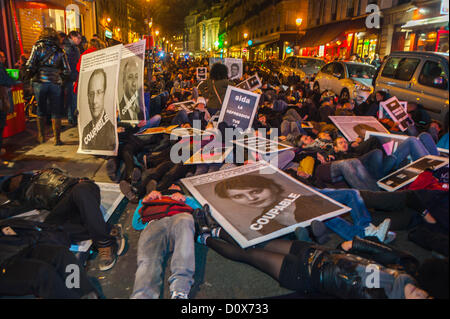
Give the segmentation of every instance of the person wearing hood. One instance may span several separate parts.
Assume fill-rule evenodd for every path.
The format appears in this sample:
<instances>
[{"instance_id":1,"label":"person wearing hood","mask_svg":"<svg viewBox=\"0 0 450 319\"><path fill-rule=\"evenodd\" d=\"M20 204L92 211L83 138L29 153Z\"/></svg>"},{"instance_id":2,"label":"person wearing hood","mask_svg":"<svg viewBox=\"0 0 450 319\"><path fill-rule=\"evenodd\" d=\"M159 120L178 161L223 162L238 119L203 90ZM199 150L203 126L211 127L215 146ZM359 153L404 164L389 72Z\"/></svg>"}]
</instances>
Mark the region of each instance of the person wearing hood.
<instances>
[{"instance_id":1,"label":"person wearing hood","mask_svg":"<svg viewBox=\"0 0 450 319\"><path fill-rule=\"evenodd\" d=\"M61 49L58 34L53 28L44 28L38 40L33 46L29 60L27 62L26 67L28 78L32 78L32 85L36 99L38 103L37 110L38 143L45 143L45 120L48 112L51 112L52 122L52 126L55 138L55 145L63 145L60 139L62 110L61 99L63 80L71 74L70 66L65 52Z\"/></svg>"}]
</instances>

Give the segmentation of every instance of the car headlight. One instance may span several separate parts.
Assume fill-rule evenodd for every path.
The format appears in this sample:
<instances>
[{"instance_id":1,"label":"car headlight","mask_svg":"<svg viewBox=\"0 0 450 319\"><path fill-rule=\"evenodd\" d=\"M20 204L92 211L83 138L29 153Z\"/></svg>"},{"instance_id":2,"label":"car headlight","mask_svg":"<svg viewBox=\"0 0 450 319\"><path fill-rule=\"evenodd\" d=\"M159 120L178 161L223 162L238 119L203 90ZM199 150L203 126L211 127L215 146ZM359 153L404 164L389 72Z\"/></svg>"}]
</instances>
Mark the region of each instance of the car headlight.
<instances>
[{"instance_id":1,"label":"car headlight","mask_svg":"<svg viewBox=\"0 0 450 319\"><path fill-rule=\"evenodd\" d=\"M364 85L363 84L355 83L355 89L359 91L364 91L371 92L372 90L372 88Z\"/></svg>"}]
</instances>

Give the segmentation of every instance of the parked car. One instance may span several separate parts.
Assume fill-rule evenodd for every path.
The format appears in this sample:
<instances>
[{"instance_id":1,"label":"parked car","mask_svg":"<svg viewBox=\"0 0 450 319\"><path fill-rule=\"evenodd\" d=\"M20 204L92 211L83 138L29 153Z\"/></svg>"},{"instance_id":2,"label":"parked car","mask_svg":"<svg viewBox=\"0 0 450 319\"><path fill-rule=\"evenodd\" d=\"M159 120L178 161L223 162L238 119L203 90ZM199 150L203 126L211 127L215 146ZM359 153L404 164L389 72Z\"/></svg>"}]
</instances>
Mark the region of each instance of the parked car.
<instances>
[{"instance_id":1,"label":"parked car","mask_svg":"<svg viewBox=\"0 0 450 319\"><path fill-rule=\"evenodd\" d=\"M371 65L361 63L340 61L338 62L331 62L324 66L317 75L314 83L313 90L320 93L326 90L333 92L342 99L354 99L358 105L367 100L367 99L373 91L373 87L372 83L376 73L376 68Z\"/></svg>"},{"instance_id":2,"label":"parked car","mask_svg":"<svg viewBox=\"0 0 450 319\"><path fill-rule=\"evenodd\" d=\"M280 72L282 61L277 59L269 59L269 60L262 62L260 66L259 67L259 72L263 78L269 81L271 81L276 74L277 76Z\"/></svg>"},{"instance_id":3,"label":"parked car","mask_svg":"<svg viewBox=\"0 0 450 319\"><path fill-rule=\"evenodd\" d=\"M386 91L391 96L396 96L400 101L415 102L423 105L432 118L437 120L444 124L449 115L449 53L419 52L394 52L387 58L381 67L375 81L375 91Z\"/></svg>"},{"instance_id":4,"label":"parked car","mask_svg":"<svg viewBox=\"0 0 450 319\"><path fill-rule=\"evenodd\" d=\"M280 69L280 75L282 82L286 83L288 77L293 73L297 76L303 81L306 76L312 80L319 71L326 63L322 59L318 58L297 56L293 56L285 59Z\"/></svg>"}]
</instances>

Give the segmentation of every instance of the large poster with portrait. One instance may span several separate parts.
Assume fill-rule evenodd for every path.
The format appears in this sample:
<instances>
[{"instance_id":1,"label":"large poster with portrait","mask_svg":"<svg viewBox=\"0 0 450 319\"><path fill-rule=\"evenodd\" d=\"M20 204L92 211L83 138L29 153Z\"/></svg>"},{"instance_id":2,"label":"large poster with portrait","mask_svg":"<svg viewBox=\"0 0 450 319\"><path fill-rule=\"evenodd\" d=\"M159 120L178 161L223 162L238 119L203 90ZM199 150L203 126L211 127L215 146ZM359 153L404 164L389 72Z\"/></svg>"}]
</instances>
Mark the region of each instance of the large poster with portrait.
<instances>
[{"instance_id":1,"label":"large poster with portrait","mask_svg":"<svg viewBox=\"0 0 450 319\"><path fill-rule=\"evenodd\" d=\"M182 179L182 182L201 205L208 204L211 209L212 216L236 241L243 249L287 234L294 231L298 227L307 227L314 220L324 220L335 217L349 211L349 208L323 195L298 181L266 162L260 162L212 173Z\"/></svg>"},{"instance_id":2,"label":"large poster with portrait","mask_svg":"<svg viewBox=\"0 0 450 319\"><path fill-rule=\"evenodd\" d=\"M117 86L122 49L122 45L115 46L93 52L82 56L80 69L79 82L79 86L77 98L79 112L78 119L79 143L78 153L97 155L106 155L113 156L117 155L118 144L116 108L117 94Z\"/></svg>"},{"instance_id":3,"label":"large poster with portrait","mask_svg":"<svg viewBox=\"0 0 450 319\"><path fill-rule=\"evenodd\" d=\"M237 79L241 79L243 76L243 60L241 59L229 58L225 58L225 60L224 64L227 66L228 70L229 79L232 80Z\"/></svg>"},{"instance_id":4,"label":"large poster with portrait","mask_svg":"<svg viewBox=\"0 0 450 319\"><path fill-rule=\"evenodd\" d=\"M332 121L345 137L348 141L353 142L358 138L365 139L366 133L368 131L380 132L385 133L390 133L375 117L371 116L329 116L330 120Z\"/></svg>"},{"instance_id":5,"label":"large poster with portrait","mask_svg":"<svg viewBox=\"0 0 450 319\"><path fill-rule=\"evenodd\" d=\"M146 119L146 111L144 99L144 72L145 52L146 40L135 42L123 46L120 67L118 86L118 115L121 122L136 124Z\"/></svg>"}]
</instances>

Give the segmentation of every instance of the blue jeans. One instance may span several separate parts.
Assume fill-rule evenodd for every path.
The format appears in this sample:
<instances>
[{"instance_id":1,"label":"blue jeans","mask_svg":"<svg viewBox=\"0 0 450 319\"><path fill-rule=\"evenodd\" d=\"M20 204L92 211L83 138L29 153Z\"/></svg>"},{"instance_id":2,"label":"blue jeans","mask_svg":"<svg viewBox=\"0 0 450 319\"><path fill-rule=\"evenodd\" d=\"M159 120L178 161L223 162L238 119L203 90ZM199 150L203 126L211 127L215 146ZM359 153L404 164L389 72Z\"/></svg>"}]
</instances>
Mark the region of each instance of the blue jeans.
<instances>
[{"instance_id":1,"label":"blue jeans","mask_svg":"<svg viewBox=\"0 0 450 319\"><path fill-rule=\"evenodd\" d=\"M362 198L357 190L345 190L323 189L318 191L324 195L329 197L351 208L350 213L353 221L353 225L347 221L340 217L333 218L324 222L325 225L345 240L351 240L356 236L365 237L365 228L371 223L372 219L364 203Z\"/></svg>"},{"instance_id":2,"label":"blue jeans","mask_svg":"<svg viewBox=\"0 0 450 319\"><path fill-rule=\"evenodd\" d=\"M37 109L37 113L38 117L46 117L49 112L53 119L58 119L62 117L62 109L61 98L62 90L61 86L56 84L50 83L43 83L33 82L32 86L33 86L34 93L38 104Z\"/></svg>"},{"instance_id":3,"label":"blue jeans","mask_svg":"<svg viewBox=\"0 0 450 319\"><path fill-rule=\"evenodd\" d=\"M397 149L392 155L385 158L383 162L382 168L384 176L394 170L399 169L401 164L410 156L413 162L427 155L439 155L436 145L432 137L429 133L422 133L417 137L410 137L398 145Z\"/></svg>"},{"instance_id":4,"label":"blue jeans","mask_svg":"<svg viewBox=\"0 0 450 319\"><path fill-rule=\"evenodd\" d=\"M67 117L69 121L74 121L74 113L76 109L77 105L76 95L73 91L73 82L66 82L63 87L64 92L63 97L63 101L65 108L64 108L67 112Z\"/></svg>"},{"instance_id":5,"label":"blue jeans","mask_svg":"<svg viewBox=\"0 0 450 319\"><path fill-rule=\"evenodd\" d=\"M352 188L360 190L365 190L380 191L376 183L376 182L367 169L358 158L352 158L354 159L349 159L331 162L331 179L333 183L339 182L345 180L350 186Z\"/></svg>"},{"instance_id":6,"label":"blue jeans","mask_svg":"<svg viewBox=\"0 0 450 319\"><path fill-rule=\"evenodd\" d=\"M163 271L162 266L166 257L169 253L173 253L171 260L171 276L169 277L170 291L174 291L189 294L192 285L194 281L193 277L195 269L194 234L195 230L193 217L189 214L183 213L156 220L148 224L141 234L138 242L137 267L133 292L130 298L135 299L158 299L160 295L163 282Z\"/></svg>"}]
</instances>

